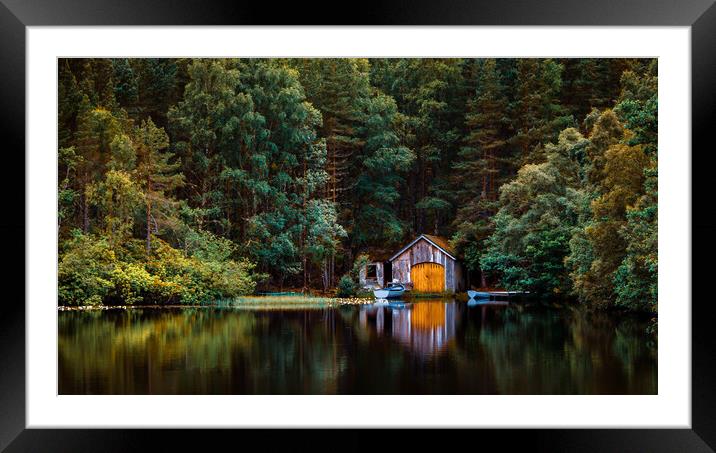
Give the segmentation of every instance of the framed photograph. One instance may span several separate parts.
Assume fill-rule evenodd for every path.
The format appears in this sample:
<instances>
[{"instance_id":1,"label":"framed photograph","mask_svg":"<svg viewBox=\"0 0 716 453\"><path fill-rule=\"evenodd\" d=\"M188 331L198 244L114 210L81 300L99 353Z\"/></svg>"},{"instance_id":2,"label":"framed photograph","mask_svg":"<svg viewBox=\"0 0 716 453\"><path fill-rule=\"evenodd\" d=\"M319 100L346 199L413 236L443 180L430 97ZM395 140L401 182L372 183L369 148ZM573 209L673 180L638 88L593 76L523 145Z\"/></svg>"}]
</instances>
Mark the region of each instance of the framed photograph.
<instances>
[{"instance_id":1,"label":"framed photograph","mask_svg":"<svg viewBox=\"0 0 716 453\"><path fill-rule=\"evenodd\" d=\"M616 12L597 2L459 3L442 9L423 1L406 10L396 3L370 6L350 17L316 18L295 6L277 14L270 6L195 3L19 2L4 0L1 8L3 123L8 124L5 233L25 264L8 267L8 282L25 278L23 297L9 297L3 311L0 448L15 451L102 449L122 451L155 436L168 447L189 448L198 434L164 428L481 428L480 435L504 443L504 428L520 429L506 444L555 450L713 451L716 446L713 341L708 324L713 313L703 287L716 221L709 207L709 165L691 160L702 155L714 106L716 9L709 0L677 5L629 1ZM363 430L337 434L362 449L373 445ZM283 438L287 447L311 442L311 430Z\"/></svg>"}]
</instances>

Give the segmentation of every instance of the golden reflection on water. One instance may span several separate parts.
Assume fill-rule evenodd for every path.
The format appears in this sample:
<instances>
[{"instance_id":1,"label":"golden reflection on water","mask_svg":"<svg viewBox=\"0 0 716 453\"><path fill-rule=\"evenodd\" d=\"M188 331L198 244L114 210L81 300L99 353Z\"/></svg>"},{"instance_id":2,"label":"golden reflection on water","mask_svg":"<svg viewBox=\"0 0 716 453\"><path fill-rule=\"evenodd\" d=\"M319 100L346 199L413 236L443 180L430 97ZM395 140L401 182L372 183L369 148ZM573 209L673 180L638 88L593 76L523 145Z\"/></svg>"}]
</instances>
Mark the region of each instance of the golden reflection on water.
<instances>
[{"instance_id":1,"label":"golden reflection on water","mask_svg":"<svg viewBox=\"0 0 716 453\"><path fill-rule=\"evenodd\" d=\"M427 302L415 304L410 317L411 326L417 329L431 330L444 327L446 323L446 308L447 304L439 302L436 303Z\"/></svg>"}]
</instances>

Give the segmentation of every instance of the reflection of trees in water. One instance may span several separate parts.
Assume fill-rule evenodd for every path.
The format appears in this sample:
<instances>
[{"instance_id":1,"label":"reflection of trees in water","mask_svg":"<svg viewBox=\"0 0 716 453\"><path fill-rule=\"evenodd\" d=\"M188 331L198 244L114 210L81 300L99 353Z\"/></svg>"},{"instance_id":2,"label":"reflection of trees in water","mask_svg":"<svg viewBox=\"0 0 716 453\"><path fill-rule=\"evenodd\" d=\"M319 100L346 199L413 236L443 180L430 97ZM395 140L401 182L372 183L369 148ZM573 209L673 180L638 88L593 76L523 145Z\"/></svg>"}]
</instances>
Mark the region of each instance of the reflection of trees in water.
<instances>
[{"instance_id":1,"label":"reflection of trees in water","mask_svg":"<svg viewBox=\"0 0 716 453\"><path fill-rule=\"evenodd\" d=\"M644 322L631 317L569 309L555 310L514 306L499 307L489 306L467 307L465 303L420 301L402 306L348 306L329 309L262 311L205 308L197 309L141 309L59 313L59 361L60 393L347 393L352 394L501 393L656 393L656 349L648 347L644 334Z\"/></svg>"},{"instance_id":2,"label":"reflection of trees in water","mask_svg":"<svg viewBox=\"0 0 716 453\"><path fill-rule=\"evenodd\" d=\"M250 319L230 319L228 313L217 310L193 309L167 310L137 310L97 312L89 319L86 313L60 313L59 340L60 392L79 393L173 393L181 391L189 393L220 393L227 390L223 379L216 379L209 373L202 375L205 370L230 370L234 349L249 348L253 340L251 333L253 326ZM83 380L76 379L77 375L87 377Z\"/></svg>"},{"instance_id":3,"label":"reflection of trees in water","mask_svg":"<svg viewBox=\"0 0 716 453\"><path fill-rule=\"evenodd\" d=\"M649 348L644 343L643 332L633 319L628 318L621 320L603 313L592 313L582 310L546 310L542 313L533 311L518 313L513 307L502 310L495 310L493 316L483 324L480 333L480 343L484 347L495 374L500 393L510 394L521 393L538 393L557 394L656 393L656 363Z\"/></svg>"},{"instance_id":4,"label":"reflection of trees in water","mask_svg":"<svg viewBox=\"0 0 716 453\"><path fill-rule=\"evenodd\" d=\"M338 389L338 381L347 368L348 360L345 350L342 346L346 341L347 330L336 310L327 309L276 313L272 313L268 327L253 332L257 339L256 347L244 354L247 368L254 366L251 372L255 387L248 393L336 393ZM265 365L256 370L255 364L261 362ZM260 312L256 316L263 316Z\"/></svg>"},{"instance_id":5,"label":"reflection of trees in water","mask_svg":"<svg viewBox=\"0 0 716 453\"><path fill-rule=\"evenodd\" d=\"M335 312L328 310L269 313L209 309L153 310L135 310L86 313L68 312L60 313L59 336L60 393L330 393L337 388L337 380L346 366L347 358L339 352L341 329L335 329Z\"/></svg>"}]
</instances>

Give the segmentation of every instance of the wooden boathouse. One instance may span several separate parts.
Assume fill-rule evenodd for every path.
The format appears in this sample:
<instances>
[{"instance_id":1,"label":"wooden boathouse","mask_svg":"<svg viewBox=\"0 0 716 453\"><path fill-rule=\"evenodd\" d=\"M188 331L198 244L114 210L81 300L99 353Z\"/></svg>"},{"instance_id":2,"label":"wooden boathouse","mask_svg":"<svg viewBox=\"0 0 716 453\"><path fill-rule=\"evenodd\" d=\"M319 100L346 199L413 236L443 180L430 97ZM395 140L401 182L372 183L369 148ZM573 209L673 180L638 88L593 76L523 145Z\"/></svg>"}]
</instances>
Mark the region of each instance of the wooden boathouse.
<instances>
[{"instance_id":1,"label":"wooden boathouse","mask_svg":"<svg viewBox=\"0 0 716 453\"><path fill-rule=\"evenodd\" d=\"M392 279L408 285L413 291L427 293L453 292L463 291L463 274L461 265L457 259L456 254L445 238L438 236L422 234L399 251L389 258Z\"/></svg>"}]
</instances>

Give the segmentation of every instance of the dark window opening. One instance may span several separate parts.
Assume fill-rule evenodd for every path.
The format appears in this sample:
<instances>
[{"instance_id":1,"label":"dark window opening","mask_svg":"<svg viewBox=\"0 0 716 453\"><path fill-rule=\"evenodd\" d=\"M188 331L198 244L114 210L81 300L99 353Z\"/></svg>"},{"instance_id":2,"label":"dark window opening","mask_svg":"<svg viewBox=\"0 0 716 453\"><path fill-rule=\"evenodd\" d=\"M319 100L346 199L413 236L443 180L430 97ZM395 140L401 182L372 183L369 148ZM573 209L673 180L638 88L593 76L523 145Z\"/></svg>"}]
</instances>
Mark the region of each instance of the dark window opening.
<instances>
[{"instance_id":1,"label":"dark window opening","mask_svg":"<svg viewBox=\"0 0 716 453\"><path fill-rule=\"evenodd\" d=\"M371 279L376 279L377 277L377 265L373 264L369 264L367 267L366 274L366 278Z\"/></svg>"},{"instance_id":2,"label":"dark window opening","mask_svg":"<svg viewBox=\"0 0 716 453\"><path fill-rule=\"evenodd\" d=\"M383 267L384 273L384 281L387 282L391 282L393 278L392 277L392 263L388 261L389 262L385 262Z\"/></svg>"}]
</instances>

